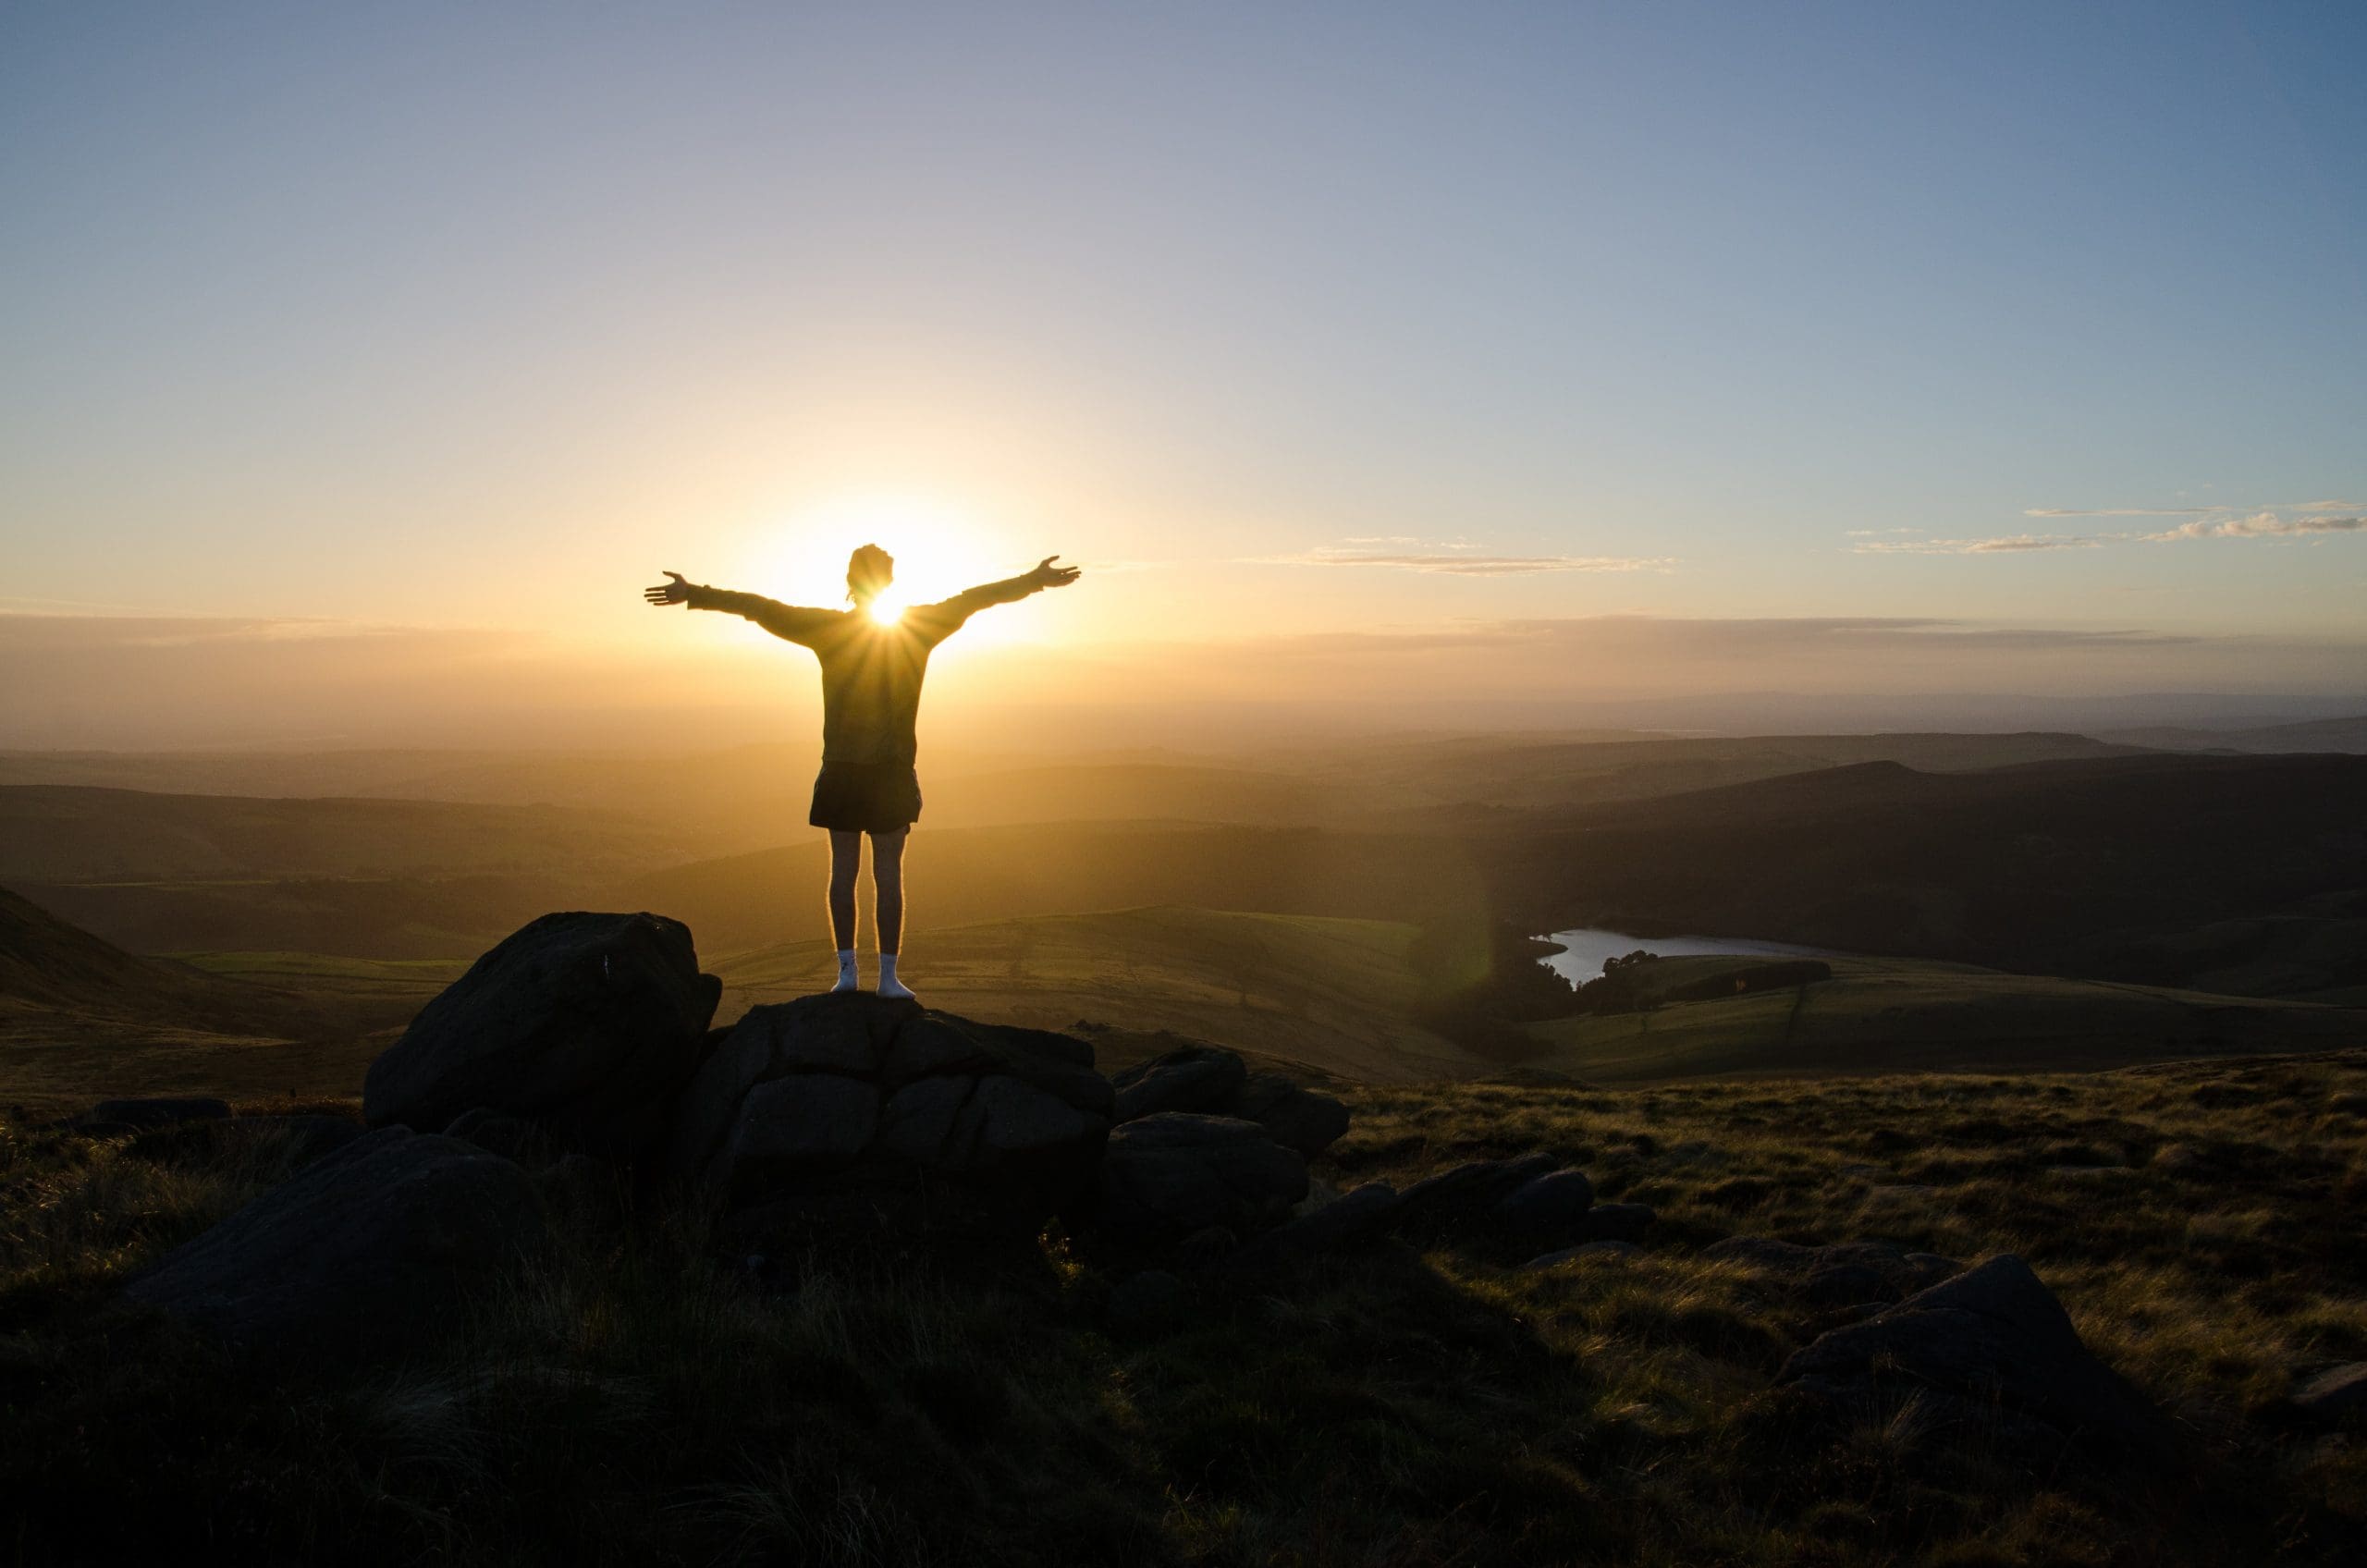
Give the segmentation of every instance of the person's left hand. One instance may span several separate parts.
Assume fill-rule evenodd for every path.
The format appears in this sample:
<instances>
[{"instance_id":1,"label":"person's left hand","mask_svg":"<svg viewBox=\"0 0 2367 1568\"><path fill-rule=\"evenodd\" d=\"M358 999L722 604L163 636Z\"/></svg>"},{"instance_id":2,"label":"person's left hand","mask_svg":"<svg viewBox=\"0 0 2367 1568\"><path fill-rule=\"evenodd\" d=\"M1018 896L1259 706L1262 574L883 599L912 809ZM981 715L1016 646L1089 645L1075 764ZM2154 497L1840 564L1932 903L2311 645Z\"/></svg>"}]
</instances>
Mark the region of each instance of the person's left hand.
<instances>
[{"instance_id":1,"label":"person's left hand","mask_svg":"<svg viewBox=\"0 0 2367 1568\"><path fill-rule=\"evenodd\" d=\"M1060 558L1057 555L1046 557L1031 574L1038 588L1050 588L1064 587L1075 582L1082 570L1075 567L1057 567L1053 564Z\"/></svg>"}]
</instances>

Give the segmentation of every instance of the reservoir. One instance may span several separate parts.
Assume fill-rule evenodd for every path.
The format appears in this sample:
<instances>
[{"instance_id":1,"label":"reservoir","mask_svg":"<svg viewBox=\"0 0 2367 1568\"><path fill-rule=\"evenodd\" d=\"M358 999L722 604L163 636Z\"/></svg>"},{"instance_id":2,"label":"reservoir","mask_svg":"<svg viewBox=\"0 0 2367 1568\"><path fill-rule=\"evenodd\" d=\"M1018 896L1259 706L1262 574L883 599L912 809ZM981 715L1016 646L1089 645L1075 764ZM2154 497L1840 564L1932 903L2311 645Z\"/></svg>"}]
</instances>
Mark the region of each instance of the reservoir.
<instances>
[{"instance_id":1,"label":"reservoir","mask_svg":"<svg viewBox=\"0 0 2367 1568\"><path fill-rule=\"evenodd\" d=\"M1548 939L1562 944L1567 950L1541 961L1551 969L1576 985L1600 977L1606 961L1642 949L1662 957L1720 956L1834 957L1830 949L1736 937L1644 937L1601 928L1581 928L1548 933Z\"/></svg>"}]
</instances>

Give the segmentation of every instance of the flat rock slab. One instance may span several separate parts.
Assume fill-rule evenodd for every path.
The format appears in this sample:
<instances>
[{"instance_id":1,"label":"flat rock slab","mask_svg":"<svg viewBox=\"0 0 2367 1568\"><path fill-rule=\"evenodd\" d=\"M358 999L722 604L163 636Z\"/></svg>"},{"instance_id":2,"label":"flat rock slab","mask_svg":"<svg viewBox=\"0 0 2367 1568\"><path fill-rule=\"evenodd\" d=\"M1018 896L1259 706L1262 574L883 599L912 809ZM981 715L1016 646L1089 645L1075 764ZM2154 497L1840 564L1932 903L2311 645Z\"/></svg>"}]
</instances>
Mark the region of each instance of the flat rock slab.
<instances>
[{"instance_id":1,"label":"flat rock slab","mask_svg":"<svg viewBox=\"0 0 2367 1568\"><path fill-rule=\"evenodd\" d=\"M167 1256L126 1285L125 1297L163 1310L201 1330L257 1352L373 1354L408 1346L451 1324L467 1295L543 1242L546 1228L531 1182L520 1166L459 1140L391 1127L368 1133L326 1156Z\"/></svg>"},{"instance_id":2,"label":"flat rock slab","mask_svg":"<svg viewBox=\"0 0 2367 1568\"><path fill-rule=\"evenodd\" d=\"M860 992L821 995L750 1010L696 1074L677 1107L669 1156L672 1170L737 1208L800 1202L863 1189L887 1201L931 1185L931 1208L956 1187L1024 1222L1084 1206L1097 1188L1115 1097L1110 1083L1093 1071L1091 1047L1068 1035L979 1023Z\"/></svg>"},{"instance_id":3,"label":"flat rock slab","mask_svg":"<svg viewBox=\"0 0 2367 1568\"><path fill-rule=\"evenodd\" d=\"M673 1100L701 1063L709 1023L720 998L720 980L700 973L691 932L681 923L652 914L572 912L544 915L498 943L419 1013L399 1042L373 1061L364 1083L364 1119L374 1127L399 1125L433 1133L476 1108L537 1122L562 1145L606 1157L625 1158L645 1151L669 1131Z\"/></svg>"},{"instance_id":4,"label":"flat rock slab","mask_svg":"<svg viewBox=\"0 0 2367 1568\"><path fill-rule=\"evenodd\" d=\"M1116 1121L1125 1122L1169 1111L1214 1115L1260 1123L1276 1143L1312 1158L1345 1133L1350 1121L1347 1106L1336 1098L1304 1088L1281 1072L1251 1072L1236 1051L1194 1041L1111 1075L1117 1094Z\"/></svg>"},{"instance_id":5,"label":"flat rock slab","mask_svg":"<svg viewBox=\"0 0 2367 1568\"><path fill-rule=\"evenodd\" d=\"M1810 1393L1866 1405L1885 1390L1896 1395L1921 1390L1970 1423L2002 1415L2043 1428L2101 1458L2158 1462L2169 1453L2168 1426L2155 1409L2088 1352L2058 1302L2018 1256L2005 1253L1859 1322L1827 1332L1792 1355L1776 1380Z\"/></svg>"}]
</instances>

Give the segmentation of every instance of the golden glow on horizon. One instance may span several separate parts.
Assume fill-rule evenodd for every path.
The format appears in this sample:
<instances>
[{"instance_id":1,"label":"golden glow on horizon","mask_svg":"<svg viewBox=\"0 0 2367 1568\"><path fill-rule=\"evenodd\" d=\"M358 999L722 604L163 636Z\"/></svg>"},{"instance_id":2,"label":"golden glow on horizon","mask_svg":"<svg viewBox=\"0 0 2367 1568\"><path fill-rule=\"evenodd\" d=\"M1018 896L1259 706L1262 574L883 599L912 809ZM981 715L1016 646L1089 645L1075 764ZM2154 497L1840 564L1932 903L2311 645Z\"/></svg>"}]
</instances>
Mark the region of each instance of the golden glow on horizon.
<instances>
[{"instance_id":1,"label":"golden glow on horizon","mask_svg":"<svg viewBox=\"0 0 2367 1568\"><path fill-rule=\"evenodd\" d=\"M794 508L763 527L734 570L745 580L730 584L798 605L832 606L846 603L845 573L849 557L861 545L877 545L894 558L894 582L868 609L878 624L893 625L909 605L936 602L970 587L1023 572L1041 556L1010 548L1000 533L959 505L930 497L885 492L834 496ZM952 646L968 647L1011 641L1022 624L1009 608L974 618Z\"/></svg>"}]
</instances>

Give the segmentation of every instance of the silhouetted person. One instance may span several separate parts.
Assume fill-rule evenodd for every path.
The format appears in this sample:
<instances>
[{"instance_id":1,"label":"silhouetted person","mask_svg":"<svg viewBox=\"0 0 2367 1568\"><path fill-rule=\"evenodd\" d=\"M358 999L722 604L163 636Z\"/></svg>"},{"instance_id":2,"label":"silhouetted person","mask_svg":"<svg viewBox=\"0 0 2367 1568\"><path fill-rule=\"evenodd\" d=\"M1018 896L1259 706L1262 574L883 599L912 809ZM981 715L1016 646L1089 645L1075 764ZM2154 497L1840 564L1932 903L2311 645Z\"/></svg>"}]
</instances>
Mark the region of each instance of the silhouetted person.
<instances>
[{"instance_id":1,"label":"silhouetted person","mask_svg":"<svg viewBox=\"0 0 2367 1568\"><path fill-rule=\"evenodd\" d=\"M866 545L852 552L847 576L850 608L840 610L791 606L762 596L689 583L675 571L644 595L650 604L726 611L742 616L776 635L812 649L820 660L824 697L824 753L808 820L830 832L831 857L828 906L839 962L834 992L857 989L855 897L863 834L872 839L880 996L912 998L896 974L903 907L901 863L908 831L922 811L915 767L917 708L930 652L979 610L1075 582L1080 569L1056 567L1052 556L1029 573L974 588L937 604L910 607L892 619L875 616L874 606L892 581L893 558L877 545Z\"/></svg>"}]
</instances>

